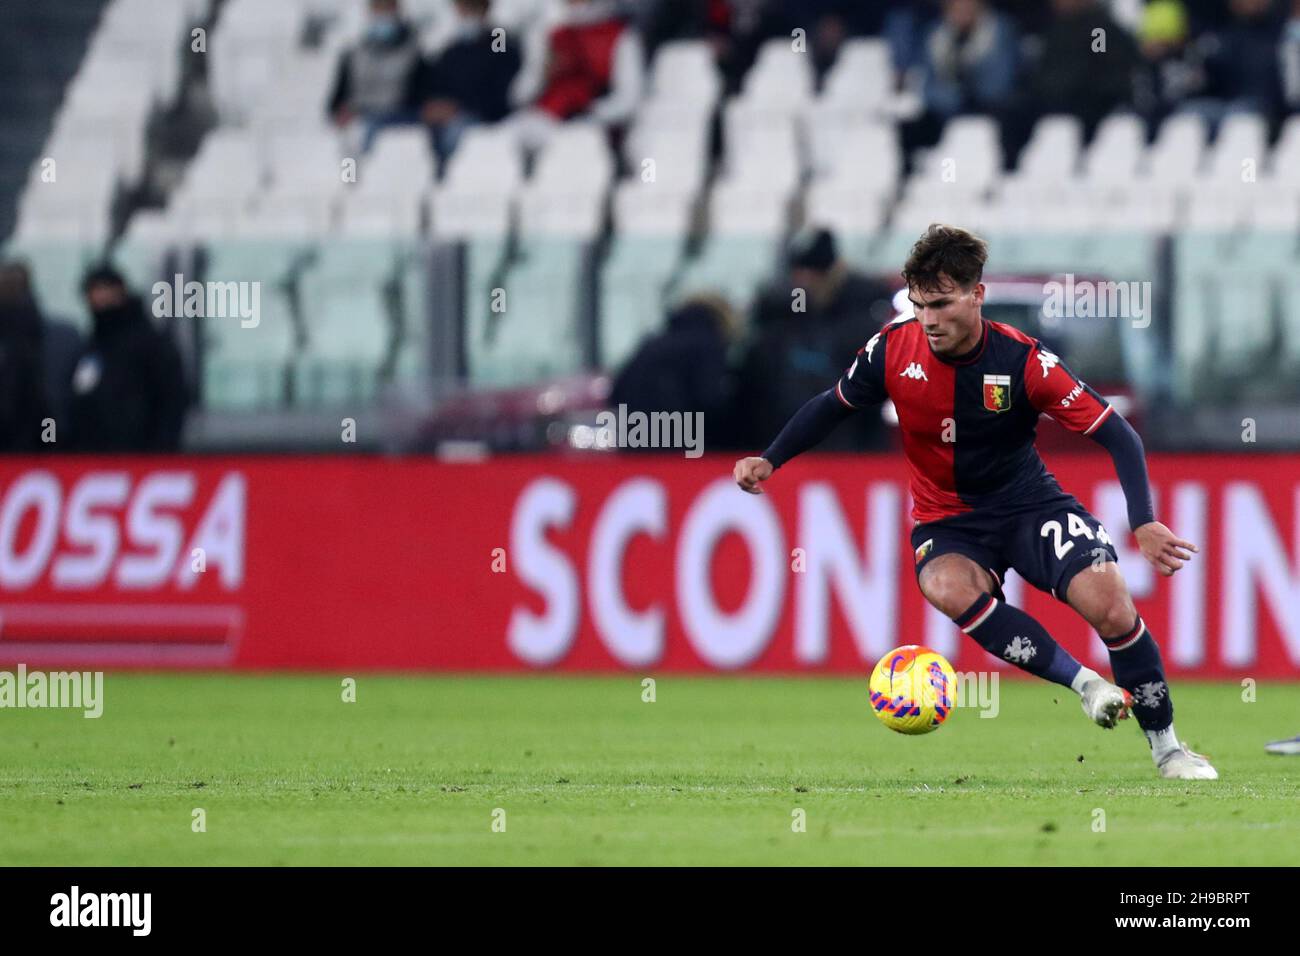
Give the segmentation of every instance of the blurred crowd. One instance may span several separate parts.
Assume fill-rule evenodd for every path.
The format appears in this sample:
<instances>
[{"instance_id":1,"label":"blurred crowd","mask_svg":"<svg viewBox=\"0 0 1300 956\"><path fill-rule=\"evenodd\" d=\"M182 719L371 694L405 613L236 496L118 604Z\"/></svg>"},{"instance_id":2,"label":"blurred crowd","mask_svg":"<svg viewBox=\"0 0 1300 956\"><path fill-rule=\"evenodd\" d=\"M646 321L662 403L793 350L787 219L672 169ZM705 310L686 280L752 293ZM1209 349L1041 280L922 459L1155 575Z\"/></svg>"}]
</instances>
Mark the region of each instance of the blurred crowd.
<instances>
[{"instance_id":1,"label":"blurred crowd","mask_svg":"<svg viewBox=\"0 0 1300 956\"><path fill-rule=\"evenodd\" d=\"M830 67L845 39L879 36L889 43L899 90L915 90L924 106L905 128L905 147L931 143L947 119L967 112L997 115L1006 131L1009 163L1039 116L1065 111L1082 117L1088 130L1115 109L1131 109L1154 123L1179 110L1196 110L1214 123L1233 110L1250 110L1276 122L1300 108L1300 0L795 0L563 0L557 15L535 25L540 35L521 43L493 26L491 0L454 0L458 24L441 50L426 56L398 0L370 0L366 33L341 56L329 111L340 126L358 124L363 144L385 125L424 123L441 157L449 155L463 131L476 123L509 122L526 146L539 146L555 124L580 116L614 127L630 119L641 96L646 64L659 44L682 38L708 41L730 92L737 90L764 41L799 31L820 77Z\"/></svg>"},{"instance_id":2,"label":"blurred crowd","mask_svg":"<svg viewBox=\"0 0 1300 956\"><path fill-rule=\"evenodd\" d=\"M526 145L539 145L557 125L581 116L617 129L632 117L644 93L646 66L657 47L675 39L706 39L729 91L736 91L765 41L802 31L819 76L825 73L848 38L882 36L891 50L897 90L912 93L918 108L903 126L905 146L926 146L953 115L985 112L1001 119L1008 164L1039 116L1072 112L1090 128L1114 110L1132 110L1155 123L1177 111L1195 111L1214 124L1233 111L1250 110L1275 124L1300 108L1300 0L649 0L555 0L553 11L523 43L496 27L491 0L454 0L457 23L434 53L426 51L400 0L368 0L365 32L340 55L328 108L333 121L368 143L386 125L423 125L443 159L475 123L509 123ZM890 289L844 265L832 234L815 228L792 238L783 277L757 296L752 316L740 323L723 300L698 297L679 307L616 374L613 401L639 410L702 410L709 413L711 446L755 447L767 441L806 398L833 381L858 346L891 317ZM41 313L22 263L0 265L0 450L162 451L178 449L184 415L192 400L177 345L112 269L92 270L82 288L93 325L84 337L71 324ZM833 437L827 448L871 448L884 442L875 416L859 416Z\"/></svg>"},{"instance_id":3,"label":"blurred crowd","mask_svg":"<svg viewBox=\"0 0 1300 956\"><path fill-rule=\"evenodd\" d=\"M672 311L662 331L646 338L614 377L609 404L647 413L662 411L704 412L707 446L717 449L763 448L807 399L833 384L862 345L894 316L892 288L877 279L855 271L841 258L834 235L824 228L811 228L796 234L787 245L785 270L756 297L747 335L738 336L741 323L726 300L711 296L692 297ZM888 445L883 422L878 415L858 415L843 423L820 447L827 451L875 449Z\"/></svg>"},{"instance_id":4,"label":"blurred crowd","mask_svg":"<svg viewBox=\"0 0 1300 956\"><path fill-rule=\"evenodd\" d=\"M27 267L19 261L0 264L0 453L65 452L170 452L180 450L183 421L190 402L181 356L169 330L157 327L140 297L131 292L122 276L109 266L97 266L86 273L81 287L93 325L85 337L69 322L44 313L33 292Z\"/></svg>"}]
</instances>

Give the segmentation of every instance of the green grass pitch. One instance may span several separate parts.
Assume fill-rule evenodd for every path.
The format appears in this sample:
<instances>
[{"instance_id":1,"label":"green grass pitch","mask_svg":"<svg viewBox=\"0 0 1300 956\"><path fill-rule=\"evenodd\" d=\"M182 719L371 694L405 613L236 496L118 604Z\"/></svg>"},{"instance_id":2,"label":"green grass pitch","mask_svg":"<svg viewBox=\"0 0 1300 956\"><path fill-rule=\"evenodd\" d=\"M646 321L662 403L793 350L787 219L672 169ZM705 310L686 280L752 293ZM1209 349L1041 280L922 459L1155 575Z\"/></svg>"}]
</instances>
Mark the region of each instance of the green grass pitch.
<instances>
[{"instance_id":1,"label":"green grass pitch","mask_svg":"<svg viewBox=\"0 0 1300 956\"><path fill-rule=\"evenodd\" d=\"M1192 783L1160 780L1134 724L1106 732L1088 723L1072 694L1045 684L1004 680L996 719L962 708L937 733L913 739L890 733L867 711L865 679L657 677L655 702L643 703L641 677L357 677L356 703L342 702L341 676L108 675L103 718L91 721L72 711L0 710L0 865L650 864L1091 865L1300 864L1300 759L1265 755L1263 742L1300 731L1300 684L1261 684L1248 704L1238 683L1176 683L1177 726L1186 741L1215 760L1223 779ZM193 832L194 809L206 814L206 832ZM806 831L794 830L801 809Z\"/></svg>"}]
</instances>

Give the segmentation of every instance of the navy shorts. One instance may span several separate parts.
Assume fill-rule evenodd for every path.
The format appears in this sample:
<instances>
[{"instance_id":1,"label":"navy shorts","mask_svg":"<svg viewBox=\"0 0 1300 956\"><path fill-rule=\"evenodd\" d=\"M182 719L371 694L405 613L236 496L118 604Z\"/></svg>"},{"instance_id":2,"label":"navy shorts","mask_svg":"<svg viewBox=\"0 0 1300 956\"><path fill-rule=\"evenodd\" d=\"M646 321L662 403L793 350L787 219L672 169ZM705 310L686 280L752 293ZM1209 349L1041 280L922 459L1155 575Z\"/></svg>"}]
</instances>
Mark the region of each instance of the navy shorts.
<instances>
[{"instance_id":1,"label":"navy shorts","mask_svg":"<svg viewBox=\"0 0 1300 956\"><path fill-rule=\"evenodd\" d=\"M956 553L968 557L995 576L995 597L1002 598L1001 587L1008 569L1014 569L1025 581L1065 602L1068 585L1076 574L1098 562L1119 561L1107 530L1072 496L1061 491L1041 501L1021 503L1013 507L982 508L958 515L916 525L910 533L918 578L923 567L941 554Z\"/></svg>"}]
</instances>

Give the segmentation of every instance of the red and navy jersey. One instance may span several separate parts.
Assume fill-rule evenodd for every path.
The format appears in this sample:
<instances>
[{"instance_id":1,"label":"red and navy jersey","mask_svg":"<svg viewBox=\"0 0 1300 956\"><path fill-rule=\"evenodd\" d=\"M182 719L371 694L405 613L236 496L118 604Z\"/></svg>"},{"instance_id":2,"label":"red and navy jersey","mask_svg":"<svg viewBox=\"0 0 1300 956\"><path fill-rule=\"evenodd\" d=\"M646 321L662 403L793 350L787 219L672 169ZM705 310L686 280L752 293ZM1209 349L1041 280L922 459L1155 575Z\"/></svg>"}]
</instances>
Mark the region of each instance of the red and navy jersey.
<instances>
[{"instance_id":1,"label":"red and navy jersey","mask_svg":"<svg viewBox=\"0 0 1300 956\"><path fill-rule=\"evenodd\" d=\"M1090 435L1113 412L1109 403L1079 379L1041 342L1006 324L985 320L979 345L958 360L945 359L932 351L919 321L914 318L893 322L867 342L835 388L842 403L856 409L891 399L896 409L910 475L914 517L920 523L982 508L1013 503L1059 489L1033 445L1040 413L1048 414L1072 431Z\"/></svg>"}]
</instances>

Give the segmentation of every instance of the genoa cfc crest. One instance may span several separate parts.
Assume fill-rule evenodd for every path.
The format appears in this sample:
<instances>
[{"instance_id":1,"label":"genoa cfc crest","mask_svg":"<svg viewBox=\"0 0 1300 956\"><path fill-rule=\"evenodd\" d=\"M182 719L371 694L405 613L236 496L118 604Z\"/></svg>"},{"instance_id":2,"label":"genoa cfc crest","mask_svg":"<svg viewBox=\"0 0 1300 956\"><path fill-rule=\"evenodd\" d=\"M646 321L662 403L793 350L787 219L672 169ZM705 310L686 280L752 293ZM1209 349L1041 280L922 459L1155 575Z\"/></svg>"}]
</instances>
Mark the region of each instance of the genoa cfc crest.
<instances>
[{"instance_id":1,"label":"genoa cfc crest","mask_svg":"<svg viewBox=\"0 0 1300 956\"><path fill-rule=\"evenodd\" d=\"M1002 412L1007 410L1011 407L1010 375L1001 375L985 374L983 378L983 402L986 409L993 412Z\"/></svg>"}]
</instances>

